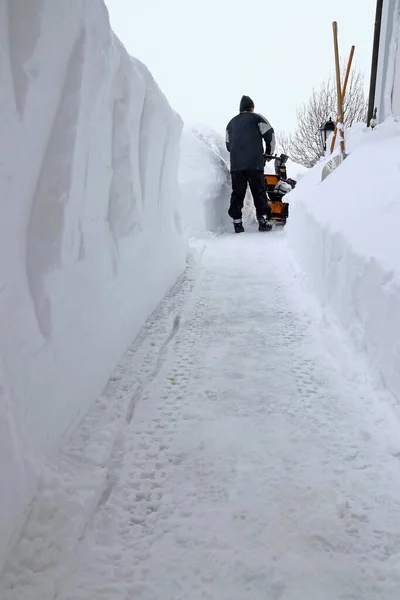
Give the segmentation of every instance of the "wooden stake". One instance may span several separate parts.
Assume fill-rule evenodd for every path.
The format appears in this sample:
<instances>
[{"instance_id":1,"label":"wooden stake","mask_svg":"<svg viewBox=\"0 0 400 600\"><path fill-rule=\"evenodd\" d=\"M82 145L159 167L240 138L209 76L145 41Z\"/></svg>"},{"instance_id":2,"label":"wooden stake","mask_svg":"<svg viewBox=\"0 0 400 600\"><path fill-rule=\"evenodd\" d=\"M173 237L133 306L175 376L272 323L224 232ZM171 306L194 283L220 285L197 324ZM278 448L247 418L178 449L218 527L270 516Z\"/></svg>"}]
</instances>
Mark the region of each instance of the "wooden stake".
<instances>
[{"instance_id":1,"label":"wooden stake","mask_svg":"<svg viewBox=\"0 0 400 600\"><path fill-rule=\"evenodd\" d=\"M345 154L344 126L343 123L344 122L343 115L343 107L341 87L340 64L338 42L338 28L336 20L333 24L334 50L335 57L336 73L337 94L338 108L338 127L340 134L340 147L341 155L344 156Z\"/></svg>"},{"instance_id":2,"label":"wooden stake","mask_svg":"<svg viewBox=\"0 0 400 600\"><path fill-rule=\"evenodd\" d=\"M355 46L353 45L350 53L349 60L347 66L343 88L342 93L341 91L342 104L344 103L347 87L350 72L353 58L355 50ZM336 143L337 132L338 118L336 121L336 125L334 134L333 139L331 145L330 153L332 154L334 150L335 143Z\"/></svg>"}]
</instances>

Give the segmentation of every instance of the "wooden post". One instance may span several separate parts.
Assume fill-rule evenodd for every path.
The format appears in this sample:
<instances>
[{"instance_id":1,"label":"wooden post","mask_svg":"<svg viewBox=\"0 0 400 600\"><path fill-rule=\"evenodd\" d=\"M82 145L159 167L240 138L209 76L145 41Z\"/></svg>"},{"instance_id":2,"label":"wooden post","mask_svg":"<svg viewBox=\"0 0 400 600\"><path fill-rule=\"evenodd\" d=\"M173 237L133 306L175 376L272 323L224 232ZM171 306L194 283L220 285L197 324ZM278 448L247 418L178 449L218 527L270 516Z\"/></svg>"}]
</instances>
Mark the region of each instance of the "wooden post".
<instances>
[{"instance_id":1,"label":"wooden post","mask_svg":"<svg viewBox=\"0 0 400 600\"><path fill-rule=\"evenodd\" d=\"M343 104L346 93L349 76L355 49L355 48L354 44L351 49L351 50L347 67L343 86L343 89L341 93L342 103ZM334 150L335 143L336 143L337 132L338 118L336 121L336 126L333 138L331 145L330 153L332 154Z\"/></svg>"},{"instance_id":2,"label":"wooden post","mask_svg":"<svg viewBox=\"0 0 400 600\"><path fill-rule=\"evenodd\" d=\"M341 155L344 156L345 154L344 125L343 112L343 107L341 85L340 64L338 42L338 28L336 20L333 24L334 50L335 57L336 73L337 94L338 108L338 126L340 138L340 145Z\"/></svg>"}]
</instances>

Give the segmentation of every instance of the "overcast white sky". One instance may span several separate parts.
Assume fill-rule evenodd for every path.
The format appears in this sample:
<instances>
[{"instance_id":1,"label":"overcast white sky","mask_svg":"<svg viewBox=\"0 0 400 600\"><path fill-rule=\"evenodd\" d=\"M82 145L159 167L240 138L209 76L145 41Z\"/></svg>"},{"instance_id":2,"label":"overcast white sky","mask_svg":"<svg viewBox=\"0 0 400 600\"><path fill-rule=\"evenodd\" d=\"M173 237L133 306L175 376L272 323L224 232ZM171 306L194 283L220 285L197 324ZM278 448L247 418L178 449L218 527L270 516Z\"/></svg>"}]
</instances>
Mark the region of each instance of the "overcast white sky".
<instances>
[{"instance_id":1,"label":"overcast white sky","mask_svg":"<svg viewBox=\"0 0 400 600\"><path fill-rule=\"evenodd\" d=\"M146 64L172 105L187 122L207 123L222 133L228 121L237 113L240 97L244 94L252 96L257 109L270 120L275 130L293 130L296 123L296 107L308 98L314 86L318 86L334 67L332 32L332 20L338 21L341 56L347 59L352 43L356 46L355 61L365 73L367 90L369 81L376 0L252 0L141 0L106 0L113 28L130 53Z\"/></svg>"}]
</instances>

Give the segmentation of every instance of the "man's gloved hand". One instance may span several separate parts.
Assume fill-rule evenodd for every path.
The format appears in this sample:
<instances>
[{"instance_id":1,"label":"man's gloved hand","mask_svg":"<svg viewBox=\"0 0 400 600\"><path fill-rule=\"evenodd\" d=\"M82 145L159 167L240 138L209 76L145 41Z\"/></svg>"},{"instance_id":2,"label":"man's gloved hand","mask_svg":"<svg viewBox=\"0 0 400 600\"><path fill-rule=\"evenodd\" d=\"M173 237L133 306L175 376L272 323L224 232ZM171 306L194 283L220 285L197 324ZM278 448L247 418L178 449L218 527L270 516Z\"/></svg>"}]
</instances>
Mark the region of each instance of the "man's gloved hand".
<instances>
[{"instance_id":1,"label":"man's gloved hand","mask_svg":"<svg viewBox=\"0 0 400 600\"><path fill-rule=\"evenodd\" d=\"M264 165L267 161L268 163L271 159L272 161L272 157L266 154L262 155L264 156Z\"/></svg>"}]
</instances>

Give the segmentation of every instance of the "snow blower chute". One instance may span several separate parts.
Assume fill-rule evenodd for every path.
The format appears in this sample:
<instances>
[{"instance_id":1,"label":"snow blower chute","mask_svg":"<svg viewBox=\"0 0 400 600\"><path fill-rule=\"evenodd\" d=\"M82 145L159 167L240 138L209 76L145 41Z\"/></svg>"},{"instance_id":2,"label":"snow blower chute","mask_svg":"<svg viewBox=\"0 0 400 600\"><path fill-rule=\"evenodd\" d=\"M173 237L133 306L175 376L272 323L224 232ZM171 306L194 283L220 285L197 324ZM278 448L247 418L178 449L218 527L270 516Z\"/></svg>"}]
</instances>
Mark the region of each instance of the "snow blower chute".
<instances>
[{"instance_id":1,"label":"snow blower chute","mask_svg":"<svg viewBox=\"0 0 400 600\"><path fill-rule=\"evenodd\" d=\"M288 217L289 207L288 203L283 201L283 197L295 187L296 181L287 177L286 165L288 158L284 153L279 156L274 156L266 155L266 160L268 161L274 159L275 163L275 174L264 174L265 179L266 191L269 197L269 205L272 211L271 220L283 225L285 224Z\"/></svg>"}]
</instances>

